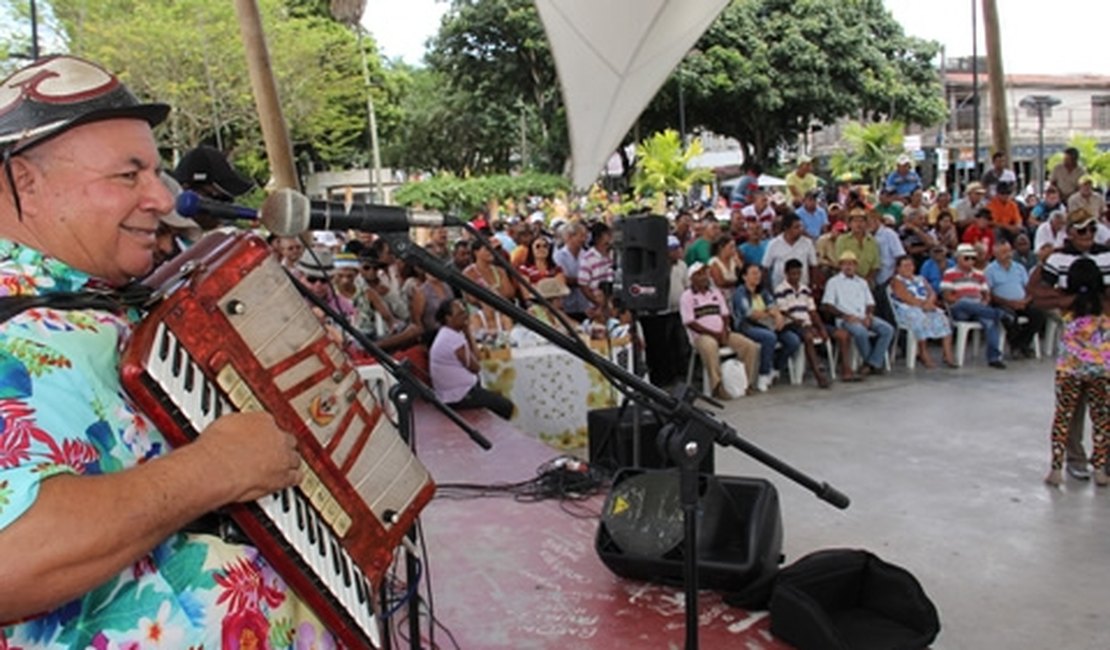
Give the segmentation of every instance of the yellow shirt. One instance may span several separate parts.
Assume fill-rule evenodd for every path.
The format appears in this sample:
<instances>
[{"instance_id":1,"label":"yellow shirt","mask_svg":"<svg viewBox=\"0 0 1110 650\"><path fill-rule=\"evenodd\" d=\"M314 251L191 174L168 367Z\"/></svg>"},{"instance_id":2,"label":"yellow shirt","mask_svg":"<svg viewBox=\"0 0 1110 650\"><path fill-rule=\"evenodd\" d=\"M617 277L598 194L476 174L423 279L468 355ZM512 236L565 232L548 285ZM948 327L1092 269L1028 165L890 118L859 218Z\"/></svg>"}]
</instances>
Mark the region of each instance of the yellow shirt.
<instances>
[{"instance_id":1,"label":"yellow shirt","mask_svg":"<svg viewBox=\"0 0 1110 650\"><path fill-rule=\"evenodd\" d=\"M818 183L817 175L810 173L803 177L799 176L796 171L792 171L785 179L786 185L792 196L791 198L796 201L801 201L805 194L813 190L817 189Z\"/></svg>"},{"instance_id":2,"label":"yellow shirt","mask_svg":"<svg viewBox=\"0 0 1110 650\"><path fill-rule=\"evenodd\" d=\"M877 243L872 235L867 234L862 243L854 236L849 231L839 237L836 242L836 256L838 260L841 254L849 250L855 253L858 259L857 268L857 275L867 279L872 272L878 269L880 262L880 256Z\"/></svg>"}]
</instances>

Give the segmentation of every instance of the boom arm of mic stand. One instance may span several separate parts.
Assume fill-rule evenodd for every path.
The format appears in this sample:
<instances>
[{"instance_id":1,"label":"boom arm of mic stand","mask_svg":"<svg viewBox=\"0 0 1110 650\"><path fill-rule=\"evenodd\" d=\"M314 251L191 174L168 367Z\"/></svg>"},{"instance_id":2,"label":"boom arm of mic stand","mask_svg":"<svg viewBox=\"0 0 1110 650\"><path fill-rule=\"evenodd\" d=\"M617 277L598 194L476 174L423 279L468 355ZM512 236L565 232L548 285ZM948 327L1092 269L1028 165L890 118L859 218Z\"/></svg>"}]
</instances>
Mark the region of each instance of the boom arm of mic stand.
<instances>
[{"instance_id":1,"label":"boom arm of mic stand","mask_svg":"<svg viewBox=\"0 0 1110 650\"><path fill-rule=\"evenodd\" d=\"M404 260L419 267L450 285L459 288L485 302L569 353L599 369L605 375L614 379L614 383L632 400L678 423L695 422L699 425L690 429L711 433L713 440L724 446L732 446L813 492L821 499L840 509L846 508L851 502L846 495L824 482L820 482L742 438L735 430L702 410L661 390L606 358L595 354L579 340L546 324L512 302L472 280L451 265L446 264L412 241L406 234L383 234L394 254ZM708 447L709 440L697 440L704 447Z\"/></svg>"},{"instance_id":2,"label":"boom arm of mic stand","mask_svg":"<svg viewBox=\"0 0 1110 650\"><path fill-rule=\"evenodd\" d=\"M305 288L302 284L289 274L292 281L300 293L316 307L318 307L370 354L392 375L412 386L419 396L439 410L461 429L477 444L485 450L492 449L492 443L472 426L455 411L442 402L428 386L412 374L406 367L399 363L379 346L348 322L346 318L320 298Z\"/></svg>"}]
</instances>

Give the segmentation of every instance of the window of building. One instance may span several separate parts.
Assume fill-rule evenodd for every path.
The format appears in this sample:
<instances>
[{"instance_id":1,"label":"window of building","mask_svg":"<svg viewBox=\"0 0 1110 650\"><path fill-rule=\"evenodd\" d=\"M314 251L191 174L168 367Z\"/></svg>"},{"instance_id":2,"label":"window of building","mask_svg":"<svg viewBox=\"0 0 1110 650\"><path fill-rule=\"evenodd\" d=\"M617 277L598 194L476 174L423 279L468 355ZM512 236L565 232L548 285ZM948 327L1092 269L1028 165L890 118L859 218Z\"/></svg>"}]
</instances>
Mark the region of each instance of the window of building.
<instances>
[{"instance_id":1,"label":"window of building","mask_svg":"<svg viewBox=\"0 0 1110 650\"><path fill-rule=\"evenodd\" d=\"M1092 113L1092 128L1098 130L1110 130L1110 95L1096 95L1091 97Z\"/></svg>"}]
</instances>

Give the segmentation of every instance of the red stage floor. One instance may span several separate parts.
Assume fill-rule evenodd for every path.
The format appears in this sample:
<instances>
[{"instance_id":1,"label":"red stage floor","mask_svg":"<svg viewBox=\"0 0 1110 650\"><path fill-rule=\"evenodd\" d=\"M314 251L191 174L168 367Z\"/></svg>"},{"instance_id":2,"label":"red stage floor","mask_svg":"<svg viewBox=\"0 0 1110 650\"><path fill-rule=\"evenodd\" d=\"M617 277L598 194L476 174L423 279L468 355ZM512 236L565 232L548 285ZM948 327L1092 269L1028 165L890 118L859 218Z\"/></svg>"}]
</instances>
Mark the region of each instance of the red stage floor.
<instances>
[{"instance_id":1,"label":"red stage floor","mask_svg":"<svg viewBox=\"0 0 1110 650\"><path fill-rule=\"evenodd\" d=\"M501 496L466 500L436 498L423 513L436 616L464 649L651 648L683 648L685 638L682 590L618 578L604 566L593 548L597 518L574 518L554 501L523 503ZM439 413L422 405L417 409L417 440L419 455L438 483L479 483L514 482L533 478L537 467L559 453L522 433L485 411L469 411L465 415L495 446L486 453ZM790 648L770 635L765 612L753 614L725 605L716 593L702 592L700 600L700 646L707 649L742 648L749 650ZM602 508L602 497L584 503L594 514ZM447 636L437 631L437 646L451 647Z\"/></svg>"}]
</instances>

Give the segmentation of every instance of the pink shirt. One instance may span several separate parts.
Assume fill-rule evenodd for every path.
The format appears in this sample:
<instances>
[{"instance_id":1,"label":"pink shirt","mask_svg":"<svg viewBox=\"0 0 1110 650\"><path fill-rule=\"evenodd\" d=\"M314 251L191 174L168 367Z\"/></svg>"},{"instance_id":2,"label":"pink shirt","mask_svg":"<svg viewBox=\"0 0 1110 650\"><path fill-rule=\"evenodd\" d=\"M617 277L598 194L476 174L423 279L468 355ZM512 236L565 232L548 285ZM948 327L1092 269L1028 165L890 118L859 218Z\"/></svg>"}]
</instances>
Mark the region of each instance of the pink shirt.
<instances>
[{"instance_id":1,"label":"pink shirt","mask_svg":"<svg viewBox=\"0 0 1110 650\"><path fill-rule=\"evenodd\" d=\"M727 301L722 293L716 287L710 287L707 292L697 293L692 289L685 290L680 299L680 314L684 325L688 327L690 323L696 322L710 330L718 332L726 328L726 321L730 313ZM688 329L689 333L694 336L693 332Z\"/></svg>"},{"instance_id":2,"label":"pink shirt","mask_svg":"<svg viewBox=\"0 0 1110 650\"><path fill-rule=\"evenodd\" d=\"M434 390L438 398L446 404L451 404L462 400L478 380L478 376L462 365L457 356L457 351L461 346L469 352L469 347L465 334L452 328L444 326L439 329L429 352L429 368Z\"/></svg>"}]
</instances>

